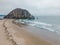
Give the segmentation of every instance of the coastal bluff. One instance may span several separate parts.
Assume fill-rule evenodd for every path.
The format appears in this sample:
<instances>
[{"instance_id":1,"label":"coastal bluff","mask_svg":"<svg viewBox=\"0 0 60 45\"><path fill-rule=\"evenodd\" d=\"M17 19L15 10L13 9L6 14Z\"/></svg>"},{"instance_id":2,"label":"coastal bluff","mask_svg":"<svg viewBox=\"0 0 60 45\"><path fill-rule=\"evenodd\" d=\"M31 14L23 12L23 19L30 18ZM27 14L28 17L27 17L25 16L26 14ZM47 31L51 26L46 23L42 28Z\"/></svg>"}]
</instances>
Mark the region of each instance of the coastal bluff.
<instances>
[{"instance_id":1,"label":"coastal bluff","mask_svg":"<svg viewBox=\"0 0 60 45\"><path fill-rule=\"evenodd\" d=\"M5 20L5 18L8 19L35 19L35 17L29 13L26 9L17 8L13 10L9 13L9 14L4 17Z\"/></svg>"}]
</instances>

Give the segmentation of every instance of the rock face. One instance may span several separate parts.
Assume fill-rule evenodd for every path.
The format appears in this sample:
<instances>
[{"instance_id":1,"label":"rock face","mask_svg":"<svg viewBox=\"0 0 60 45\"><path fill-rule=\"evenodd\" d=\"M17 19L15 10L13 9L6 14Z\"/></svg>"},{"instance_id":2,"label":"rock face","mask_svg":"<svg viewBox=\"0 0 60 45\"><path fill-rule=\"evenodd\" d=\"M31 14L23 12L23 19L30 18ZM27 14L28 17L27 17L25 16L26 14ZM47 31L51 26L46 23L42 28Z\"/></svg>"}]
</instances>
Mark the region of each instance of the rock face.
<instances>
[{"instance_id":1,"label":"rock face","mask_svg":"<svg viewBox=\"0 0 60 45\"><path fill-rule=\"evenodd\" d=\"M30 14L27 10L19 8L17 8L13 10L6 16L3 18L14 19L35 19L35 17Z\"/></svg>"}]
</instances>

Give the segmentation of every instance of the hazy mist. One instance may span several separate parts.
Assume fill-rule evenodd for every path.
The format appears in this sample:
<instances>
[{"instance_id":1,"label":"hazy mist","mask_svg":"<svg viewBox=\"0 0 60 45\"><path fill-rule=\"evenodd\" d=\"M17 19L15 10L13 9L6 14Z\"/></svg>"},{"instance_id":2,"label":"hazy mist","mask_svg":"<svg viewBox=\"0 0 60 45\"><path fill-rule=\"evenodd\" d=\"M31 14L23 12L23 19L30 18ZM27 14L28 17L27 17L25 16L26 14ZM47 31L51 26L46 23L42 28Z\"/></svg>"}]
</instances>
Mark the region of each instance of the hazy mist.
<instances>
[{"instance_id":1,"label":"hazy mist","mask_svg":"<svg viewBox=\"0 0 60 45\"><path fill-rule=\"evenodd\" d=\"M6 15L7 14L12 10L16 8L21 8L26 9L33 15L60 15L60 0L0 0L0 14L5 14Z\"/></svg>"}]
</instances>

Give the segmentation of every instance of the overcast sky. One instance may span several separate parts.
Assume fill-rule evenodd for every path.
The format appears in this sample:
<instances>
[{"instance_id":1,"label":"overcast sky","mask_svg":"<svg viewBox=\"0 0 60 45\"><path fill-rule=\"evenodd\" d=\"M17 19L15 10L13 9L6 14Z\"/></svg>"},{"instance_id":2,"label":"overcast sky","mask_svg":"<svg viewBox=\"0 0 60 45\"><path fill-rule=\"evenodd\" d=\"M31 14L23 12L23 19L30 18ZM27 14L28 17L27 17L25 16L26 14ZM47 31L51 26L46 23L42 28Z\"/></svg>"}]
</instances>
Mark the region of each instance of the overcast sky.
<instances>
[{"instance_id":1,"label":"overcast sky","mask_svg":"<svg viewBox=\"0 0 60 45\"><path fill-rule=\"evenodd\" d=\"M60 15L60 0L0 0L0 14L5 14L6 15L7 14L12 10L16 8L20 8L27 9L31 14L36 15Z\"/></svg>"}]
</instances>

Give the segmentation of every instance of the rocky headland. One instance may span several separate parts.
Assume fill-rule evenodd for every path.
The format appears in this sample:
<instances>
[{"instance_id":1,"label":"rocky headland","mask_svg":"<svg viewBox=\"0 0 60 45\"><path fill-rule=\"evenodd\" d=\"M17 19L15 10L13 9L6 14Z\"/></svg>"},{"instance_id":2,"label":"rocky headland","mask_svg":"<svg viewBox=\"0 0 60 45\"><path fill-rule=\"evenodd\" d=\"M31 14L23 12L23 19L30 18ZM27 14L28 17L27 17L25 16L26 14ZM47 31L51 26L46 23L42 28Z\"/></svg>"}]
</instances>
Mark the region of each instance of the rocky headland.
<instances>
[{"instance_id":1,"label":"rocky headland","mask_svg":"<svg viewBox=\"0 0 60 45\"><path fill-rule=\"evenodd\" d=\"M14 23L12 22L16 20L14 19L27 19L32 20L30 19L34 19L36 18L27 11L27 10L19 8L15 8L17 9L12 10L9 14L5 16L3 20L0 20L0 45L52 45L52 43L51 43L46 40L45 41L43 37L40 38L36 36L33 34L32 34L28 31L26 30L31 30L31 29L35 30L35 28L25 28L28 26L20 24L20 27L19 24ZM43 32L42 31L42 33L43 33ZM45 36L45 35L44 34L44 36Z\"/></svg>"},{"instance_id":2,"label":"rocky headland","mask_svg":"<svg viewBox=\"0 0 60 45\"><path fill-rule=\"evenodd\" d=\"M11 19L35 19L35 17L29 13L26 9L17 8L13 10L12 10L9 14L4 17L4 18Z\"/></svg>"}]
</instances>

